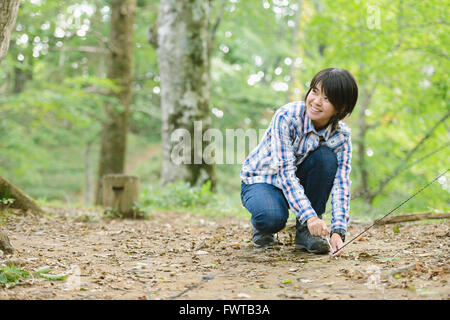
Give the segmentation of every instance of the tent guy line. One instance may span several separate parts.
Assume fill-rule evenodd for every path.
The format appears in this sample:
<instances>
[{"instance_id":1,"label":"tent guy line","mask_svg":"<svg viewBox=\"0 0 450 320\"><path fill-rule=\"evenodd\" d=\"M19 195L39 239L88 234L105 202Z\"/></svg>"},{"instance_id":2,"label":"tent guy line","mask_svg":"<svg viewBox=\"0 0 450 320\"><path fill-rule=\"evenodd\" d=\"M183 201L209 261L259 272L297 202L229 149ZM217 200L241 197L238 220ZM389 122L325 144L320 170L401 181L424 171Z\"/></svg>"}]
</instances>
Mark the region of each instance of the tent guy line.
<instances>
[{"instance_id":1,"label":"tent guy line","mask_svg":"<svg viewBox=\"0 0 450 320\"><path fill-rule=\"evenodd\" d=\"M399 208L404 204L409 201L441 177L446 174L449 170L448 168L446 171L439 175L430 182L424 186L407 199L390 211L385 215L382 217L376 220L368 227L349 241L346 243L340 248L333 252L333 254L335 254L351 243L362 235L375 225L377 223L395 211Z\"/></svg>"}]
</instances>

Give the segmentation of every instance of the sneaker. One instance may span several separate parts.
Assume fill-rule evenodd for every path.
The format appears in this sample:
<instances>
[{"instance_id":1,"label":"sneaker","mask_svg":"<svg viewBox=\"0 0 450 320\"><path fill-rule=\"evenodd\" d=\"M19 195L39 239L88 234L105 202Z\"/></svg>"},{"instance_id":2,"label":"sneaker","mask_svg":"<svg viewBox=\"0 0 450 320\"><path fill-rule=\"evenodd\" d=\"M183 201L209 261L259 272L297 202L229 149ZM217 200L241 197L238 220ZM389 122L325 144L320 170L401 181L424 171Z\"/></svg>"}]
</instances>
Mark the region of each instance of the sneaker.
<instances>
[{"instance_id":1,"label":"sneaker","mask_svg":"<svg viewBox=\"0 0 450 320\"><path fill-rule=\"evenodd\" d=\"M317 236L312 236L307 228L306 224L301 225L299 224L296 229L295 246L296 249L306 251L311 253L320 254L324 254L329 253L329 246L325 239L321 237Z\"/></svg>"},{"instance_id":2,"label":"sneaker","mask_svg":"<svg viewBox=\"0 0 450 320\"><path fill-rule=\"evenodd\" d=\"M274 236L273 234L261 233L263 232L259 231L252 225L252 239L255 246L256 247L261 249L269 247L273 245L274 245L275 241Z\"/></svg>"}]
</instances>

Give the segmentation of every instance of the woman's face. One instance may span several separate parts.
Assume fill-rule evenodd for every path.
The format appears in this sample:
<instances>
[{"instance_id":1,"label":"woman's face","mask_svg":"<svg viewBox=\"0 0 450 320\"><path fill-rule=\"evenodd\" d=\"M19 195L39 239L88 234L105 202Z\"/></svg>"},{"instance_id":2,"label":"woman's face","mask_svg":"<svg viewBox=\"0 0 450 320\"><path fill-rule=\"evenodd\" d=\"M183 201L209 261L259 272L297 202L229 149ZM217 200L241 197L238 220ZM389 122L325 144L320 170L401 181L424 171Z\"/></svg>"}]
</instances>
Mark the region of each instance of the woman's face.
<instances>
[{"instance_id":1,"label":"woman's face","mask_svg":"<svg viewBox=\"0 0 450 320\"><path fill-rule=\"evenodd\" d=\"M308 116L312 121L316 130L319 130L326 126L331 118L336 112L335 108L327 98L322 90L320 82L316 87L311 89L306 99L306 111Z\"/></svg>"}]
</instances>

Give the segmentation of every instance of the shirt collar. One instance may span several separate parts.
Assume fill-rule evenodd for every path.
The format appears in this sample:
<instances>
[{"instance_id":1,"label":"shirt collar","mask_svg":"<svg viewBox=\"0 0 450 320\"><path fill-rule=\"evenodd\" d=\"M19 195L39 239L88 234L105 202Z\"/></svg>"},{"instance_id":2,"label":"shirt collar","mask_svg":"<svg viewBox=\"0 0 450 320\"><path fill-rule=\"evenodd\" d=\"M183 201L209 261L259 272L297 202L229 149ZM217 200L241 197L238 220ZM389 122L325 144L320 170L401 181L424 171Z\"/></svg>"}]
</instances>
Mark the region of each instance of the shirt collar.
<instances>
[{"instance_id":1,"label":"shirt collar","mask_svg":"<svg viewBox=\"0 0 450 320\"><path fill-rule=\"evenodd\" d=\"M303 131L306 136L309 132L313 132L317 134L317 132L315 129L311 119L308 116L305 111L304 129ZM326 129L324 136L324 140L328 140L331 135L332 131L332 124L329 124Z\"/></svg>"}]
</instances>

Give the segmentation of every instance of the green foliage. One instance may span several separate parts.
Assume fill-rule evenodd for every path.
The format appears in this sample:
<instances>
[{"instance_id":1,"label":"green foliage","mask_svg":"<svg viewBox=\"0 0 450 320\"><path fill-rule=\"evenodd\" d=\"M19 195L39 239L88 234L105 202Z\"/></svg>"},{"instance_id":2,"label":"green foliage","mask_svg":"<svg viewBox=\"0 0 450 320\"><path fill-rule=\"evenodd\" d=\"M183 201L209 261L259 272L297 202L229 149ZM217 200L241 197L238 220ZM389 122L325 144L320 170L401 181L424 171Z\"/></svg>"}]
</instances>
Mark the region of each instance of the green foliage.
<instances>
[{"instance_id":1,"label":"green foliage","mask_svg":"<svg viewBox=\"0 0 450 320\"><path fill-rule=\"evenodd\" d=\"M18 268L13 264L8 264L7 266L0 268L0 285L2 285L7 289L11 288L17 285L17 284L30 278L31 276L30 272L23 269ZM55 275L49 274L52 268L45 266L33 272L33 276L42 278L53 281L62 281L67 279L67 275Z\"/></svg>"},{"instance_id":2,"label":"green foliage","mask_svg":"<svg viewBox=\"0 0 450 320\"><path fill-rule=\"evenodd\" d=\"M14 203L15 199L11 198L0 198L0 204L2 204L6 206L8 206Z\"/></svg>"},{"instance_id":3,"label":"green foliage","mask_svg":"<svg viewBox=\"0 0 450 320\"><path fill-rule=\"evenodd\" d=\"M211 183L209 181L199 187L191 187L189 183L181 182L171 184L162 188L156 188L152 186L148 186L140 195L140 202L143 206L154 207L164 209L176 209L180 208L184 209L188 208L194 210L198 208L204 208L216 201L216 196L211 190Z\"/></svg>"},{"instance_id":4,"label":"green foliage","mask_svg":"<svg viewBox=\"0 0 450 320\"><path fill-rule=\"evenodd\" d=\"M61 275L63 274L57 275L50 274L48 273L52 270L51 269L49 266L45 266L40 268L33 273L34 276L37 276L48 280L55 281L63 281L67 279L67 275Z\"/></svg>"},{"instance_id":5,"label":"green foliage","mask_svg":"<svg viewBox=\"0 0 450 320\"><path fill-rule=\"evenodd\" d=\"M122 219L123 217L123 215L116 209L112 208L108 208L104 211L103 216L106 218L115 219L117 218Z\"/></svg>"},{"instance_id":6,"label":"green foliage","mask_svg":"<svg viewBox=\"0 0 450 320\"><path fill-rule=\"evenodd\" d=\"M363 165L367 169L369 190L376 190L382 180L397 170L403 169L370 203L362 199L351 201L352 216L374 218L394 207L449 166L448 150L442 147L449 144L448 119L434 130L407 162L405 158L409 153L449 109L448 46L450 42L448 1L374 1L336 0L302 1L297 43L293 43L294 25L299 1L236 0L232 1L212 1L211 26L225 3L222 19L213 42L211 65L211 109L212 127L223 131L228 128L266 129L274 111L288 101L302 99L312 76L321 69L332 66L348 69L355 75L361 90L355 112L345 121L351 126L354 148L351 177L353 195L361 185ZM24 0L21 4L9 51L0 71L0 173L34 197L69 202L79 202L86 187L86 175L94 176L98 160L100 131L104 104L119 105L107 94L118 90L114 81L106 79L107 70L110 3L105 0L85 0L82 6L79 1ZM161 142L160 78L155 49L147 42L148 29L157 19L159 1L139 0L136 15L133 96L127 159L138 158L148 146ZM146 202L139 205L174 209L183 208L211 209L217 212L241 214L239 165L217 165L218 192L214 197L207 191L181 184L162 189L158 184L162 154L134 169L151 188L142 192ZM449 210L449 174L402 207L402 211ZM288 97L284 87L277 88L276 83L287 84L296 93ZM359 141L364 141L366 153L359 154ZM362 137L363 121L368 129ZM359 113L364 105L366 113Z\"/></svg>"},{"instance_id":7,"label":"green foliage","mask_svg":"<svg viewBox=\"0 0 450 320\"><path fill-rule=\"evenodd\" d=\"M30 276L29 272L25 270L17 268L15 265L9 265L2 268L0 268L0 284L4 286L4 287L8 289L13 287L20 282L29 278Z\"/></svg>"}]
</instances>

